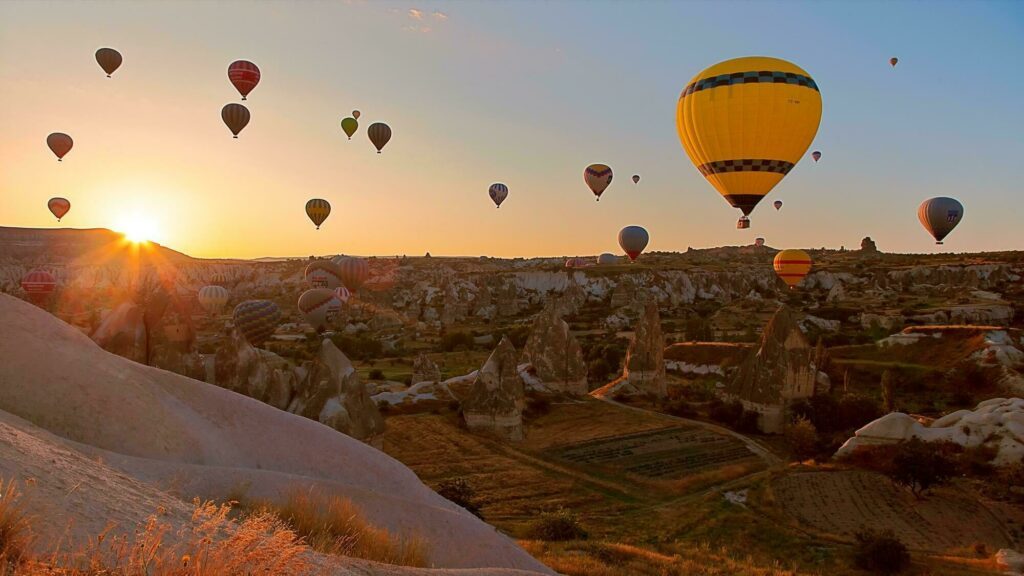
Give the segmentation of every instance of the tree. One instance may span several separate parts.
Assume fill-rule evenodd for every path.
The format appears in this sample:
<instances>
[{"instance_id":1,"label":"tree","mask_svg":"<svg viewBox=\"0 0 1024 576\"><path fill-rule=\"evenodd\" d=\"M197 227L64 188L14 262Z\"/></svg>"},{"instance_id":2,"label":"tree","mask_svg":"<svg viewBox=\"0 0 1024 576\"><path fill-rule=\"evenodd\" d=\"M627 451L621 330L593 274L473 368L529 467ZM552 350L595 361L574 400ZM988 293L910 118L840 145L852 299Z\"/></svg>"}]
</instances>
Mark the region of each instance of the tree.
<instances>
[{"instance_id":1,"label":"tree","mask_svg":"<svg viewBox=\"0 0 1024 576\"><path fill-rule=\"evenodd\" d=\"M792 454L797 461L803 461L814 457L817 452L818 437L817 432L813 424L807 419L803 417L797 417L785 431L785 435L786 439L789 444Z\"/></svg>"},{"instance_id":2,"label":"tree","mask_svg":"<svg viewBox=\"0 0 1024 576\"><path fill-rule=\"evenodd\" d=\"M955 473L955 463L943 454L942 450L932 444L926 443L916 437L898 444L891 464L886 473L889 478L897 484L910 489L914 496L920 498L922 494L933 487L947 482Z\"/></svg>"},{"instance_id":3,"label":"tree","mask_svg":"<svg viewBox=\"0 0 1024 576\"><path fill-rule=\"evenodd\" d=\"M895 411L895 404L893 378L891 371L887 369L882 373L881 383L883 404L885 412L888 413Z\"/></svg>"},{"instance_id":4,"label":"tree","mask_svg":"<svg viewBox=\"0 0 1024 576\"><path fill-rule=\"evenodd\" d=\"M856 533L855 537L857 542L854 554L854 562L857 567L875 574L894 574L902 571L910 566L910 555L905 545L889 530L882 532L864 530Z\"/></svg>"},{"instance_id":5,"label":"tree","mask_svg":"<svg viewBox=\"0 0 1024 576\"><path fill-rule=\"evenodd\" d=\"M459 477L452 479L443 481L436 490L438 494L452 502L462 507L467 511L483 520L483 516L477 501L475 489L469 483L465 478Z\"/></svg>"}]
</instances>

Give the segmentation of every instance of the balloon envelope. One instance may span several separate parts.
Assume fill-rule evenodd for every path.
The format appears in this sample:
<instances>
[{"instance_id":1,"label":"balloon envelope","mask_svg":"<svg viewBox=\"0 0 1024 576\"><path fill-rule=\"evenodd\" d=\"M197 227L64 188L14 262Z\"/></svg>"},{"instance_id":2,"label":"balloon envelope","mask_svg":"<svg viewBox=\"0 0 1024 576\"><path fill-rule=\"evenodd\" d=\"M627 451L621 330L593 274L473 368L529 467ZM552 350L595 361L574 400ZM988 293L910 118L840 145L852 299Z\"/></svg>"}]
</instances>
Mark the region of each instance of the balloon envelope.
<instances>
[{"instance_id":1,"label":"balloon envelope","mask_svg":"<svg viewBox=\"0 0 1024 576\"><path fill-rule=\"evenodd\" d=\"M776 210L780 210L784 203L780 200L775 200L777 201L774 201L773 205Z\"/></svg>"},{"instance_id":2,"label":"balloon envelope","mask_svg":"<svg viewBox=\"0 0 1024 576\"><path fill-rule=\"evenodd\" d=\"M638 174L634 174L632 177L632 179L635 184L639 183L640 179L640 177Z\"/></svg>"},{"instance_id":3,"label":"balloon envelope","mask_svg":"<svg viewBox=\"0 0 1024 576\"><path fill-rule=\"evenodd\" d=\"M357 131L358 127L358 123L356 119L351 117L347 117L341 121L341 126L344 132L345 132L349 139L351 139L352 135Z\"/></svg>"},{"instance_id":4,"label":"balloon envelope","mask_svg":"<svg viewBox=\"0 0 1024 576\"><path fill-rule=\"evenodd\" d=\"M221 312L229 300L229 291L224 287L217 285L208 285L201 288L198 293L198 300L200 305L210 314L217 314Z\"/></svg>"},{"instance_id":5,"label":"balloon envelope","mask_svg":"<svg viewBox=\"0 0 1024 576\"><path fill-rule=\"evenodd\" d=\"M59 161L73 148L73 140L69 135L62 133L51 133L47 138L46 142L51 151L56 155Z\"/></svg>"},{"instance_id":6,"label":"balloon envelope","mask_svg":"<svg viewBox=\"0 0 1024 576\"><path fill-rule=\"evenodd\" d=\"M298 307L307 323L316 331L321 331L333 322L341 308L341 303L336 297L334 290L323 288L313 288L301 294L298 300Z\"/></svg>"},{"instance_id":7,"label":"balloon envelope","mask_svg":"<svg viewBox=\"0 0 1024 576\"><path fill-rule=\"evenodd\" d=\"M787 249L779 252L775 257L773 262L773 266L776 273L791 289L797 286L809 272L812 266L812 261L809 255L805 251L797 249Z\"/></svg>"},{"instance_id":8,"label":"balloon envelope","mask_svg":"<svg viewBox=\"0 0 1024 576\"><path fill-rule=\"evenodd\" d=\"M233 103L229 103L222 108L222 119L225 124L237 139L239 133L246 127L250 120L250 114L247 108L241 104Z\"/></svg>"},{"instance_id":9,"label":"balloon envelope","mask_svg":"<svg viewBox=\"0 0 1024 576\"><path fill-rule=\"evenodd\" d=\"M280 320L280 310L276 304L267 300L247 300L237 305L233 312L233 323L236 330L253 346L260 346L274 333Z\"/></svg>"},{"instance_id":10,"label":"balloon envelope","mask_svg":"<svg viewBox=\"0 0 1024 576\"><path fill-rule=\"evenodd\" d=\"M617 264L619 260L618 256L611 253L603 253L597 257L597 261L599 265L612 265Z\"/></svg>"},{"instance_id":11,"label":"balloon envelope","mask_svg":"<svg viewBox=\"0 0 1024 576\"><path fill-rule=\"evenodd\" d=\"M244 60L238 60L229 65L228 70L228 77L230 81L242 96L242 100L246 100L247 95L257 86L260 80L261 76L259 68L252 62Z\"/></svg>"},{"instance_id":12,"label":"balloon envelope","mask_svg":"<svg viewBox=\"0 0 1024 576\"><path fill-rule=\"evenodd\" d=\"M392 136L392 132L389 125L379 122L370 125L367 131L368 136L371 142L376 148L378 153L381 153L382 148L388 143Z\"/></svg>"},{"instance_id":13,"label":"balloon envelope","mask_svg":"<svg viewBox=\"0 0 1024 576\"><path fill-rule=\"evenodd\" d=\"M104 71L108 77L111 77L112 73L118 69L122 63L122 55L116 50L109 48L101 48L96 51L95 56L97 62Z\"/></svg>"},{"instance_id":14,"label":"balloon envelope","mask_svg":"<svg viewBox=\"0 0 1024 576\"><path fill-rule=\"evenodd\" d=\"M943 240L959 223L963 217L964 211L962 204L957 200L949 197L935 197L924 201L918 208L918 217L922 225L934 238L937 244L943 244Z\"/></svg>"},{"instance_id":15,"label":"balloon envelope","mask_svg":"<svg viewBox=\"0 0 1024 576\"><path fill-rule=\"evenodd\" d=\"M499 207L508 195L509 190L505 184L501 183L494 183L489 188L488 194L497 207Z\"/></svg>"},{"instance_id":16,"label":"balloon envelope","mask_svg":"<svg viewBox=\"0 0 1024 576\"><path fill-rule=\"evenodd\" d=\"M69 201L64 198L57 197L49 199L48 203L48 207L52 214L60 221L63 216L69 211L71 206Z\"/></svg>"},{"instance_id":17,"label":"balloon envelope","mask_svg":"<svg viewBox=\"0 0 1024 576\"><path fill-rule=\"evenodd\" d=\"M310 263L306 268L304 272L304 280L313 288L321 288L333 290L342 285L342 279L340 267L330 260L322 259L318 259Z\"/></svg>"},{"instance_id":18,"label":"balloon envelope","mask_svg":"<svg viewBox=\"0 0 1024 576\"><path fill-rule=\"evenodd\" d=\"M649 234L645 229L639 226L631 225L623 228L619 233L618 238L619 244L625 253L629 256L631 261L634 261L646 247L649 241Z\"/></svg>"},{"instance_id":19,"label":"balloon envelope","mask_svg":"<svg viewBox=\"0 0 1024 576\"><path fill-rule=\"evenodd\" d=\"M612 169L608 166L603 164L591 164L584 170L584 178L585 182L599 201L602 193L605 191L612 181L613 177Z\"/></svg>"},{"instance_id":20,"label":"balloon envelope","mask_svg":"<svg viewBox=\"0 0 1024 576\"><path fill-rule=\"evenodd\" d=\"M340 270L342 283L353 293L357 292L369 277L369 268L368 263L364 258L340 256L334 259Z\"/></svg>"},{"instance_id":21,"label":"balloon envelope","mask_svg":"<svg viewBox=\"0 0 1024 576\"><path fill-rule=\"evenodd\" d=\"M358 120L361 114L362 113L358 110L353 110L352 113L352 117Z\"/></svg>"},{"instance_id":22,"label":"balloon envelope","mask_svg":"<svg viewBox=\"0 0 1024 576\"><path fill-rule=\"evenodd\" d=\"M821 152L819 151L814 151L812 154L812 158L813 158L815 162L819 161L821 157Z\"/></svg>"},{"instance_id":23,"label":"balloon envelope","mask_svg":"<svg viewBox=\"0 0 1024 576\"><path fill-rule=\"evenodd\" d=\"M700 72L684 87L677 104L676 125L681 144L695 167L730 205L749 215L764 196L774 188L805 154L818 129L822 106L818 87L806 71L787 61L768 57L744 57L718 63Z\"/></svg>"},{"instance_id":24,"label":"balloon envelope","mask_svg":"<svg viewBox=\"0 0 1024 576\"><path fill-rule=\"evenodd\" d=\"M892 67L894 67L896 66L898 62L898 58L896 57L891 57L889 61Z\"/></svg>"},{"instance_id":25,"label":"balloon envelope","mask_svg":"<svg viewBox=\"0 0 1024 576\"><path fill-rule=\"evenodd\" d=\"M31 301L37 304L43 303L54 292L56 285L56 281L52 274L46 270L36 269L27 273L21 280L20 284L23 290Z\"/></svg>"},{"instance_id":26,"label":"balloon envelope","mask_svg":"<svg viewBox=\"0 0 1024 576\"><path fill-rule=\"evenodd\" d=\"M308 217L315 225L318 230L320 225L326 220L330 213L331 209L329 202L323 199L311 199L306 203L305 210Z\"/></svg>"}]
</instances>

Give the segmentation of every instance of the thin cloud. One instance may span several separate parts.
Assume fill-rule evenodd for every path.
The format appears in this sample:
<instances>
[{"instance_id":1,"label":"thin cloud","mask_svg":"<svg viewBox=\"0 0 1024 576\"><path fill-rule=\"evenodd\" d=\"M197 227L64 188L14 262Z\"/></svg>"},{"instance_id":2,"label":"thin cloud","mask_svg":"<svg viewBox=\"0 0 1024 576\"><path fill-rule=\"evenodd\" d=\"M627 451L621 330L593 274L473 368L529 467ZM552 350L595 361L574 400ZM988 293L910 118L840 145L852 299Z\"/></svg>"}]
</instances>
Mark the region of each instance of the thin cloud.
<instances>
[{"instance_id":1,"label":"thin cloud","mask_svg":"<svg viewBox=\"0 0 1024 576\"><path fill-rule=\"evenodd\" d=\"M413 19L418 20L423 20L423 12L415 8L410 8L408 11L408 16Z\"/></svg>"},{"instance_id":2,"label":"thin cloud","mask_svg":"<svg viewBox=\"0 0 1024 576\"><path fill-rule=\"evenodd\" d=\"M440 21L444 21L448 19L448 15L447 14L437 10L433 11L432 15L434 19Z\"/></svg>"}]
</instances>

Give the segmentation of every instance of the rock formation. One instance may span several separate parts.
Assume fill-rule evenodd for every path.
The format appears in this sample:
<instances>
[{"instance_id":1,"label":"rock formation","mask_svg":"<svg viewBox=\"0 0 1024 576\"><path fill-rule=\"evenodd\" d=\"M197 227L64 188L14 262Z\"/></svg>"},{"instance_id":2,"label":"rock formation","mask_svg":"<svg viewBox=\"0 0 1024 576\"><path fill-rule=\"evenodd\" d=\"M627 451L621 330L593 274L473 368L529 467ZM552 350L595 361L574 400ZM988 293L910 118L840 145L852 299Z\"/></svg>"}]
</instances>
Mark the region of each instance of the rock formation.
<instances>
[{"instance_id":1,"label":"rock formation","mask_svg":"<svg viewBox=\"0 0 1024 576\"><path fill-rule=\"evenodd\" d=\"M877 253L878 251L877 247L874 241L870 237L866 237L861 240L860 248L861 252L866 253Z\"/></svg>"},{"instance_id":2,"label":"rock formation","mask_svg":"<svg viewBox=\"0 0 1024 576\"><path fill-rule=\"evenodd\" d=\"M657 303L653 300L645 303L634 330L627 353L622 377L594 392L596 396L648 395L662 398L667 395L666 370L664 356L664 343Z\"/></svg>"},{"instance_id":3,"label":"rock formation","mask_svg":"<svg viewBox=\"0 0 1024 576\"><path fill-rule=\"evenodd\" d=\"M107 351L140 363L150 365L201 380L204 372L202 357L193 349L194 333L192 326L176 311L170 311L162 315L161 321L149 320L152 324L147 331L144 309L132 302L124 302L105 316L91 336L94 341Z\"/></svg>"},{"instance_id":4,"label":"rock formation","mask_svg":"<svg viewBox=\"0 0 1024 576\"><path fill-rule=\"evenodd\" d=\"M101 323L91 335L92 340L107 351L140 363L146 363L146 335L142 309L131 302L123 302L103 317Z\"/></svg>"},{"instance_id":5,"label":"rock formation","mask_svg":"<svg viewBox=\"0 0 1024 576\"><path fill-rule=\"evenodd\" d=\"M531 333L525 345L522 357L522 361L531 365L530 373L548 390L578 395L588 394L587 369L579 343L572 335L568 325L559 315L557 306L550 304L538 314L533 324Z\"/></svg>"},{"instance_id":6,"label":"rock formation","mask_svg":"<svg viewBox=\"0 0 1024 576\"><path fill-rule=\"evenodd\" d=\"M437 365L424 354L420 354L414 361L412 368L412 373L410 385L414 385L421 382L441 382L441 372Z\"/></svg>"},{"instance_id":7,"label":"rock formation","mask_svg":"<svg viewBox=\"0 0 1024 576\"><path fill-rule=\"evenodd\" d=\"M786 421L786 409L792 401L813 396L817 392L818 370L816 364L815 351L802 331L795 313L783 305L777 311L764 330L758 347L742 363L734 379L726 386L725 395L739 399L743 404L745 409L757 412L759 428L766 433L780 433Z\"/></svg>"},{"instance_id":8,"label":"rock formation","mask_svg":"<svg viewBox=\"0 0 1024 576\"><path fill-rule=\"evenodd\" d=\"M890 413L860 428L836 453L836 457L840 458L862 450L869 450L873 446L893 444L916 437L927 442L952 442L965 447L989 446L997 451L993 463L998 466L1015 464L1024 461L1024 398L994 398L980 403L974 411L959 410L926 424L906 414L898 412Z\"/></svg>"},{"instance_id":9,"label":"rock formation","mask_svg":"<svg viewBox=\"0 0 1024 576\"><path fill-rule=\"evenodd\" d=\"M507 337L503 337L496 348L478 372L469 395L463 401L463 415L470 430L491 433L510 440L523 440L523 428L522 413L525 400L523 383L517 371L517 357L515 348Z\"/></svg>"},{"instance_id":10,"label":"rock formation","mask_svg":"<svg viewBox=\"0 0 1024 576\"><path fill-rule=\"evenodd\" d=\"M224 342L218 347L215 357L214 384L261 401L283 410L289 408L298 379L296 374L284 359L268 351L255 348L235 330L230 330Z\"/></svg>"}]
</instances>

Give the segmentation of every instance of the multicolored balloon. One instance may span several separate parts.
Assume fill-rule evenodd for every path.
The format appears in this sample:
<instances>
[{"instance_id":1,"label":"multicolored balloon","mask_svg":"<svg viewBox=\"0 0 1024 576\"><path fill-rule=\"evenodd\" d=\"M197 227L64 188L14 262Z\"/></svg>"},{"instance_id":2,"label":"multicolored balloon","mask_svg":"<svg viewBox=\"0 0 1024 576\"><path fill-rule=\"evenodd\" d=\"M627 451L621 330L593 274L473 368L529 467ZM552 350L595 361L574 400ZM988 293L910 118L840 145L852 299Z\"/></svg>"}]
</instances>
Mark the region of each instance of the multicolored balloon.
<instances>
[{"instance_id":1,"label":"multicolored balloon","mask_svg":"<svg viewBox=\"0 0 1024 576\"><path fill-rule=\"evenodd\" d=\"M817 162L820 160L821 156L822 155L820 151L815 151L813 152L812 153L812 157L815 162Z\"/></svg>"},{"instance_id":2,"label":"multicolored balloon","mask_svg":"<svg viewBox=\"0 0 1024 576\"><path fill-rule=\"evenodd\" d=\"M490 197L495 204L496 208L500 208L500 206L507 196L509 191L507 186L502 183L494 183L489 188L488 192Z\"/></svg>"},{"instance_id":3,"label":"multicolored balloon","mask_svg":"<svg viewBox=\"0 0 1024 576\"><path fill-rule=\"evenodd\" d=\"M232 133L234 138L238 138L238 134L246 127L250 120L250 113L246 107L240 104L234 103L229 103L222 108L222 120Z\"/></svg>"},{"instance_id":4,"label":"multicolored balloon","mask_svg":"<svg viewBox=\"0 0 1024 576\"><path fill-rule=\"evenodd\" d=\"M331 211L331 207L328 201L323 199L311 199L306 203L305 210L308 217L315 225L317 230L319 230L320 226L327 218Z\"/></svg>"},{"instance_id":5,"label":"multicolored balloon","mask_svg":"<svg viewBox=\"0 0 1024 576\"><path fill-rule=\"evenodd\" d=\"M588 267L593 265L593 263L590 259L579 257L574 257L566 260L565 267L571 269Z\"/></svg>"},{"instance_id":6,"label":"multicolored balloon","mask_svg":"<svg viewBox=\"0 0 1024 576\"><path fill-rule=\"evenodd\" d=\"M584 178L585 182L599 201L602 194L612 182L613 176L612 170L609 166L602 164L591 164L584 170Z\"/></svg>"},{"instance_id":7,"label":"multicolored balloon","mask_svg":"<svg viewBox=\"0 0 1024 576\"><path fill-rule=\"evenodd\" d=\"M40 269L36 269L29 272L22 278L20 283L21 287L28 297L30 301L38 305L42 305L50 296L54 291L56 287L56 280L50 272Z\"/></svg>"},{"instance_id":8,"label":"multicolored balloon","mask_svg":"<svg viewBox=\"0 0 1024 576\"><path fill-rule=\"evenodd\" d=\"M818 86L806 71L787 61L766 57L744 57L718 63L697 74L683 90L677 104L676 125L681 144L697 169L730 205L741 210L744 215L737 224L738 228L749 228L749 215L755 207L792 169L803 156L816 135L821 117L822 104ZM722 134L736 134L741 136L726 138Z\"/></svg>"},{"instance_id":9,"label":"multicolored balloon","mask_svg":"<svg viewBox=\"0 0 1024 576\"><path fill-rule=\"evenodd\" d=\"M356 257L339 256L331 260L340 268L342 283L353 293L357 293L362 286L369 278L369 267L368 263L365 259Z\"/></svg>"},{"instance_id":10,"label":"multicolored balloon","mask_svg":"<svg viewBox=\"0 0 1024 576\"><path fill-rule=\"evenodd\" d=\"M618 235L618 241L620 246L629 257L631 261L635 261L649 243L649 234L643 227L632 225L623 228Z\"/></svg>"},{"instance_id":11,"label":"multicolored balloon","mask_svg":"<svg viewBox=\"0 0 1024 576\"><path fill-rule=\"evenodd\" d=\"M947 197L936 197L925 200L919 207L918 217L922 225L933 237L938 245L942 245L944 239L960 222L964 213L964 209L961 203L956 199Z\"/></svg>"},{"instance_id":12,"label":"multicolored balloon","mask_svg":"<svg viewBox=\"0 0 1024 576\"><path fill-rule=\"evenodd\" d=\"M65 214L70 210L71 204L67 199L59 197L53 197L48 202L48 210L60 221Z\"/></svg>"},{"instance_id":13,"label":"multicolored balloon","mask_svg":"<svg viewBox=\"0 0 1024 576\"><path fill-rule=\"evenodd\" d=\"M253 346L259 347L273 334L277 327L281 316L280 309L274 302L267 300L247 300L237 305L233 312L233 323L236 330Z\"/></svg>"},{"instance_id":14,"label":"multicolored balloon","mask_svg":"<svg viewBox=\"0 0 1024 576\"><path fill-rule=\"evenodd\" d=\"M634 184L638 184L641 178L640 175L636 174L635 173L632 177Z\"/></svg>"},{"instance_id":15,"label":"multicolored balloon","mask_svg":"<svg viewBox=\"0 0 1024 576\"><path fill-rule=\"evenodd\" d=\"M244 60L239 60L230 64L228 68L228 76L229 80L238 91L242 97L243 101L247 99L247 95L258 85L261 75L259 68L252 62Z\"/></svg>"},{"instance_id":16,"label":"multicolored balloon","mask_svg":"<svg viewBox=\"0 0 1024 576\"><path fill-rule=\"evenodd\" d=\"M392 136L392 132L390 128L386 123L377 122L370 125L367 131L368 137L377 150L377 153L380 154L384 146L388 143Z\"/></svg>"},{"instance_id":17,"label":"multicolored balloon","mask_svg":"<svg viewBox=\"0 0 1024 576\"><path fill-rule=\"evenodd\" d=\"M47 138L46 141L49 148L57 157L58 161L62 161L62 158L73 148L73 140L69 135L62 133L50 133Z\"/></svg>"},{"instance_id":18,"label":"multicolored balloon","mask_svg":"<svg viewBox=\"0 0 1024 576\"><path fill-rule=\"evenodd\" d=\"M348 137L350 141L352 136L357 130L358 128L358 123L356 119L352 117L348 117L343 119L340 123L341 127Z\"/></svg>"},{"instance_id":19,"label":"multicolored balloon","mask_svg":"<svg viewBox=\"0 0 1024 576\"><path fill-rule=\"evenodd\" d=\"M337 299L333 290L322 288L313 288L302 293L298 300L298 308L306 321L315 331L320 332L333 323L341 308L341 302Z\"/></svg>"},{"instance_id":20,"label":"multicolored balloon","mask_svg":"<svg viewBox=\"0 0 1024 576\"><path fill-rule=\"evenodd\" d=\"M333 290L342 286L342 274L339 266L330 260L322 259L318 259L308 264L304 272L304 280L313 288L321 288Z\"/></svg>"},{"instance_id":21,"label":"multicolored balloon","mask_svg":"<svg viewBox=\"0 0 1024 576\"><path fill-rule=\"evenodd\" d=\"M227 304L230 294L226 288L218 285L208 285L201 288L198 292L197 298L200 306L210 314L219 314Z\"/></svg>"},{"instance_id":22,"label":"multicolored balloon","mask_svg":"<svg viewBox=\"0 0 1024 576\"><path fill-rule=\"evenodd\" d=\"M108 78L121 66L123 60L121 55L118 51L111 48L101 48L96 51L95 56L96 61L106 74Z\"/></svg>"},{"instance_id":23,"label":"multicolored balloon","mask_svg":"<svg viewBox=\"0 0 1024 576\"><path fill-rule=\"evenodd\" d=\"M772 264L778 277L782 279L791 289L794 289L808 274L812 266L812 260L808 254L804 251L799 249L786 249L777 253Z\"/></svg>"},{"instance_id":24,"label":"multicolored balloon","mask_svg":"<svg viewBox=\"0 0 1024 576\"><path fill-rule=\"evenodd\" d=\"M773 201L773 205L776 210L780 210L783 205L783 201L779 200Z\"/></svg>"}]
</instances>

